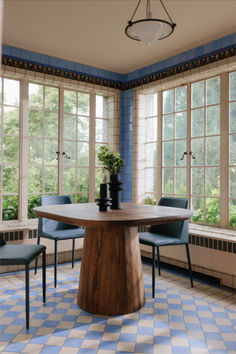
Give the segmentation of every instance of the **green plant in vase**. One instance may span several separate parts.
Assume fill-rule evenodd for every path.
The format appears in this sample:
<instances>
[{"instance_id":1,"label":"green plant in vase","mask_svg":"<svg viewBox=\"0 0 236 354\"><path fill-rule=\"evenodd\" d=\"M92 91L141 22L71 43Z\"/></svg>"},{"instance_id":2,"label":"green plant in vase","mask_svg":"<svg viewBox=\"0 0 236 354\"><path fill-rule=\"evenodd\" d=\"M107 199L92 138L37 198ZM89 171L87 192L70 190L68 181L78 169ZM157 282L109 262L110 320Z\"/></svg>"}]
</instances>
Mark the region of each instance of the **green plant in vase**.
<instances>
[{"instance_id":1,"label":"green plant in vase","mask_svg":"<svg viewBox=\"0 0 236 354\"><path fill-rule=\"evenodd\" d=\"M123 189L121 186L123 183L119 180L119 176L118 176L122 167L124 167L124 161L120 156L119 152L115 152L108 146L101 146L98 151L98 152L97 156L99 161L102 163L102 167L108 172L110 176L110 180L109 184L110 188L111 205L111 209L120 209L120 196L119 192Z\"/></svg>"}]
</instances>

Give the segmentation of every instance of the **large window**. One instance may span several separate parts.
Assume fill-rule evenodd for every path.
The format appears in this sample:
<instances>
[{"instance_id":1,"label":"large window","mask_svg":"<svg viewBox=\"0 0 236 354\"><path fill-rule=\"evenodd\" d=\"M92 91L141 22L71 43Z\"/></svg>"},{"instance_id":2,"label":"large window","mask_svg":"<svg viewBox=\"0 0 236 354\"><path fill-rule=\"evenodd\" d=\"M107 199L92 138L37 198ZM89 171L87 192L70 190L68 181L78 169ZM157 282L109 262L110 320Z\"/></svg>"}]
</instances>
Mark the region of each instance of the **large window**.
<instances>
[{"instance_id":1,"label":"large window","mask_svg":"<svg viewBox=\"0 0 236 354\"><path fill-rule=\"evenodd\" d=\"M150 111L156 111L152 114L157 118L158 134L154 149L145 151L145 158L141 160L137 157L137 168L144 168L147 177L150 172L150 156L155 163L151 167L157 171L156 179L152 179L155 186L150 191L151 179L146 179L145 190L138 193L142 195L142 200L150 203L155 202L163 195L188 198L193 212L192 222L208 225L236 228L236 148L236 72L222 74L164 90L158 90L152 89L153 93L142 91L138 96L139 105L138 116L138 125L142 125L144 121L149 119ZM145 138L139 131L138 140L144 150L149 141L150 129L146 129ZM145 106L149 102L148 110ZM154 100L158 101L154 104Z\"/></svg>"},{"instance_id":2,"label":"large window","mask_svg":"<svg viewBox=\"0 0 236 354\"><path fill-rule=\"evenodd\" d=\"M1 190L0 197L1 221L16 220L22 221L34 218L33 209L39 202L40 194L70 194L76 203L94 201L97 192L102 179L101 169L96 162L96 148L100 145L113 143L114 94L97 93L93 90L83 90L60 86L2 78L0 82L0 133L0 186Z\"/></svg>"}]
</instances>

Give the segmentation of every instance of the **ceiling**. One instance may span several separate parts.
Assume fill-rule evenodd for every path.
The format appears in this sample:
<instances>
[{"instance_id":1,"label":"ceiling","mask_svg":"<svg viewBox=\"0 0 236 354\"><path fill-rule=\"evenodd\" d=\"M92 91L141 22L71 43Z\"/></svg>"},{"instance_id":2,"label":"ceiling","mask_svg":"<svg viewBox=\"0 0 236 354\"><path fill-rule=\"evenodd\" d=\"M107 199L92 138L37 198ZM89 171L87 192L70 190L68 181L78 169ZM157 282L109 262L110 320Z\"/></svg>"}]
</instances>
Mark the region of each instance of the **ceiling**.
<instances>
[{"instance_id":1,"label":"ceiling","mask_svg":"<svg viewBox=\"0 0 236 354\"><path fill-rule=\"evenodd\" d=\"M223 37L236 32L236 0L163 0L166 7L172 19L177 25L173 35L150 46L130 39L124 34L124 30L139 0L5 0L3 18L3 44L12 46L64 59L83 64L124 74L157 62L185 51ZM151 0L151 10L154 17L168 20L161 5L159 0ZM139 19L144 17L146 4L143 0L134 18Z\"/></svg>"}]
</instances>

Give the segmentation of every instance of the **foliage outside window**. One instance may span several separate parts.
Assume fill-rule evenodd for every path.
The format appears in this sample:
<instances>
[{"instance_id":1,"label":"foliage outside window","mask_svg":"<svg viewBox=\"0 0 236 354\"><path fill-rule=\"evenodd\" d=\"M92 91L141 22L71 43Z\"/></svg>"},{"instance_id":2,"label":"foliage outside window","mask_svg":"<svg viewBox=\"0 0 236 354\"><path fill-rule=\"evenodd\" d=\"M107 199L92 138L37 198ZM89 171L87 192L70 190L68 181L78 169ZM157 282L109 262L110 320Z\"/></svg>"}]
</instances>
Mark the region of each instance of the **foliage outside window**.
<instances>
[{"instance_id":1,"label":"foliage outside window","mask_svg":"<svg viewBox=\"0 0 236 354\"><path fill-rule=\"evenodd\" d=\"M157 176L156 180L146 179L144 201L149 204L154 204L162 195L180 197L187 197L190 201L190 206L193 212L192 222L208 225L236 228L236 160L235 156L236 146L236 72L223 74L202 80L150 94L140 93L139 98L139 125L145 120L145 139L142 135L143 129L139 135L139 141L144 143L144 148L149 142L150 129L148 122L150 111L154 111L153 115L161 129L158 133L158 137L151 151L156 157L157 161L150 163L150 150L145 150L145 173L148 177L150 166L157 172L159 166L163 166ZM223 84L225 89L224 98L220 97ZM223 168L228 160L228 172ZM152 103L155 97L160 104ZM222 143L224 148L224 156L221 152ZM157 113L157 105L162 112ZM228 128L228 137L224 134ZM156 154L160 148L162 154ZM223 205L222 199L228 203ZM222 111L222 105L227 108ZM224 198L221 198L221 193L224 193ZM229 148L227 158L227 145ZM220 184L224 185L223 190Z\"/></svg>"},{"instance_id":2,"label":"foliage outside window","mask_svg":"<svg viewBox=\"0 0 236 354\"><path fill-rule=\"evenodd\" d=\"M28 211L28 219L34 218L33 208L39 204L40 195L45 194L51 195L56 194L70 194L75 202L83 202L94 201L97 187L101 182L101 168L95 160L96 154L95 150L100 146L108 144L108 135L110 118L113 118L114 106L114 96L99 94L61 87L35 83L36 82L23 83L23 90L20 91L21 81L4 78L0 81L0 174L1 186L0 203L3 221L18 220L19 202L23 203L20 207ZM22 93L24 102L27 102L27 110L23 110L22 118L20 114L20 92ZM24 163L19 157L21 151L25 151L27 146L28 156L24 158ZM19 198L20 189L27 190L27 194ZM19 180L20 170L23 179ZM23 189L18 186L24 185ZM63 104L59 104L62 100Z\"/></svg>"}]
</instances>

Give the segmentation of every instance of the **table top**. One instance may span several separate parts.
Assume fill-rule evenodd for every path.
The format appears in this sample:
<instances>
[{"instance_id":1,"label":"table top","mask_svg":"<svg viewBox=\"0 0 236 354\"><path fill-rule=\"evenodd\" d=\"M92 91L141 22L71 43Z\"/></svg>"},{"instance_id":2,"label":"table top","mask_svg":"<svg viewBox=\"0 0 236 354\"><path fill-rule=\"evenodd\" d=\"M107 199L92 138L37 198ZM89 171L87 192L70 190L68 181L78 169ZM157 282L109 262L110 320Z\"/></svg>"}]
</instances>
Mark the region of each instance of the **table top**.
<instances>
[{"instance_id":1,"label":"table top","mask_svg":"<svg viewBox=\"0 0 236 354\"><path fill-rule=\"evenodd\" d=\"M33 210L36 216L44 217L66 223L81 226L93 228L97 227L101 228L120 227L132 227L144 225L160 224L189 219L192 215L192 211L187 209L169 207L152 205L129 203L121 203L121 209L118 210L114 209L109 209L104 212L99 211L99 207L94 203L82 203L78 204L74 204L52 205L36 207Z\"/></svg>"}]
</instances>

